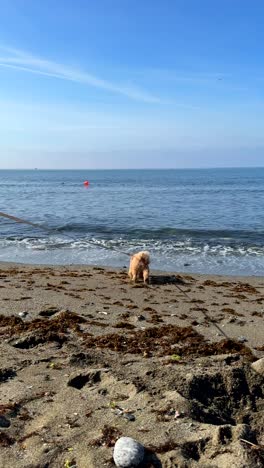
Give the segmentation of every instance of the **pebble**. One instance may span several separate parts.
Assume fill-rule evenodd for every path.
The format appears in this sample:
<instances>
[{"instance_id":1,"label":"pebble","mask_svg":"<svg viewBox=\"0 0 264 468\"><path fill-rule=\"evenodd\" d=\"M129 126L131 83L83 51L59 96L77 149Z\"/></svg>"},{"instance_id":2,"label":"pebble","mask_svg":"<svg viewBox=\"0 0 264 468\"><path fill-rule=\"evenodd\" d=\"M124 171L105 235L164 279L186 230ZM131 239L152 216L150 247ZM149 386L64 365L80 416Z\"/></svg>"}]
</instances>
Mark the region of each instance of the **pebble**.
<instances>
[{"instance_id":1,"label":"pebble","mask_svg":"<svg viewBox=\"0 0 264 468\"><path fill-rule=\"evenodd\" d=\"M28 312L24 311L23 312L19 312L18 314L21 318L25 318L28 314Z\"/></svg>"},{"instance_id":2,"label":"pebble","mask_svg":"<svg viewBox=\"0 0 264 468\"><path fill-rule=\"evenodd\" d=\"M144 447L139 443L133 439L129 437L122 437L117 440L114 449L113 458L116 466L119 468L129 468L136 467L143 461L144 455Z\"/></svg>"},{"instance_id":3,"label":"pebble","mask_svg":"<svg viewBox=\"0 0 264 468\"><path fill-rule=\"evenodd\" d=\"M239 337L238 338L238 342L243 343L248 341L246 337L242 336L241 336Z\"/></svg>"},{"instance_id":4,"label":"pebble","mask_svg":"<svg viewBox=\"0 0 264 468\"><path fill-rule=\"evenodd\" d=\"M126 413L128 414L124 414L123 417L129 421L135 421L135 419L136 419L134 415L130 413Z\"/></svg>"},{"instance_id":5,"label":"pebble","mask_svg":"<svg viewBox=\"0 0 264 468\"><path fill-rule=\"evenodd\" d=\"M254 362L251 366L256 372L264 376L264 358L262 358Z\"/></svg>"},{"instance_id":6,"label":"pebble","mask_svg":"<svg viewBox=\"0 0 264 468\"><path fill-rule=\"evenodd\" d=\"M141 321L146 320L145 316L141 315L140 315L136 317L136 320Z\"/></svg>"},{"instance_id":7,"label":"pebble","mask_svg":"<svg viewBox=\"0 0 264 468\"><path fill-rule=\"evenodd\" d=\"M237 319L235 317L231 317L225 322L228 324L232 323L236 323Z\"/></svg>"},{"instance_id":8,"label":"pebble","mask_svg":"<svg viewBox=\"0 0 264 468\"><path fill-rule=\"evenodd\" d=\"M0 427L2 428L6 428L10 427L11 423L10 422L4 415L0 415Z\"/></svg>"}]
</instances>

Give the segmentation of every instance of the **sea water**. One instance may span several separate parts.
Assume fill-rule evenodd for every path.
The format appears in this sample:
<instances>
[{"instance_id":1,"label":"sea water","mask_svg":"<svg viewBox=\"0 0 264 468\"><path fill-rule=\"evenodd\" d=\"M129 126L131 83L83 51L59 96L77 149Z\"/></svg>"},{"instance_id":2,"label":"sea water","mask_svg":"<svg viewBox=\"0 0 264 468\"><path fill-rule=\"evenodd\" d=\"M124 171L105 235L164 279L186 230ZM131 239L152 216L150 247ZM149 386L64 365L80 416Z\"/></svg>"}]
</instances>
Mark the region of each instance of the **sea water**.
<instances>
[{"instance_id":1,"label":"sea water","mask_svg":"<svg viewBox=\"0 0 264 468\"><path fill-rule=\"evenodd\" d=\"M0 261L21 262L35 264L92 264L118 266L126 266L129 259L119 251L131 253L141 250L150 250L153 268L161 270L243 275L264 275L264 168L236 168L231 169L157 170L62 170L54 171L38 170L0 171L0 211L52 228L52 233L0 217ZM84 180L89 180L90 184L88 188L83 185ZM103 246L112 247L117 250L104 249Z\"/></svg>"}]
</instances>

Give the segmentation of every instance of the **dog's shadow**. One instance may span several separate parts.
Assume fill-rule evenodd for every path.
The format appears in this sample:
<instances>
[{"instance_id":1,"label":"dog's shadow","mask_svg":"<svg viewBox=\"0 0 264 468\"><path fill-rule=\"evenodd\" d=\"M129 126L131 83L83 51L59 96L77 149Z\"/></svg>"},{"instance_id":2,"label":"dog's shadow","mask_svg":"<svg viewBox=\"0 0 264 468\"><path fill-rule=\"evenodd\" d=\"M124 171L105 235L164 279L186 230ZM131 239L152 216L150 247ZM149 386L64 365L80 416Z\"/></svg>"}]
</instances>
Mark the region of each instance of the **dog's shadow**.
<instances>
[{"instance_id":1,"label":"dog's shadow","mask_svg":"<svg viewBox=\"0 0 264 468\"><path fill-rule=\"evenodd\" d=\"M186 283L180 276L172 275L151 275L150 277L149 284L152 285L171 285L175 284L180 285L185 285Z\"/></svg>"}]
</instances>

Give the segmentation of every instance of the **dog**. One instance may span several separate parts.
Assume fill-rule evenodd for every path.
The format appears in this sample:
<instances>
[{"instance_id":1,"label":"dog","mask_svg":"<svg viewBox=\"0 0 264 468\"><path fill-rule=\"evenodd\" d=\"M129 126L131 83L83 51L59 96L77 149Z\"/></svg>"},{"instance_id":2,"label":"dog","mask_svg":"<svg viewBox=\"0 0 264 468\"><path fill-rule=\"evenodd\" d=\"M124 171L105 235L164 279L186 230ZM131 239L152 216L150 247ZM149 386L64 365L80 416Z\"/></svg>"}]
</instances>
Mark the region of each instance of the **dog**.
<instances>
[{"instance_id":1,"label":"dog","mask_svg":"<svg viewBox=\"0 0 264 468\"><path fill-rule=\"evenodd\" d=\"M130 261L130 265L128 275L131 280L135 282L139 280L143 280L145 284L149 282L149 272L150 256L149 252L145 251L141 251L131 256Z\"/></svg>"}]
</instances>

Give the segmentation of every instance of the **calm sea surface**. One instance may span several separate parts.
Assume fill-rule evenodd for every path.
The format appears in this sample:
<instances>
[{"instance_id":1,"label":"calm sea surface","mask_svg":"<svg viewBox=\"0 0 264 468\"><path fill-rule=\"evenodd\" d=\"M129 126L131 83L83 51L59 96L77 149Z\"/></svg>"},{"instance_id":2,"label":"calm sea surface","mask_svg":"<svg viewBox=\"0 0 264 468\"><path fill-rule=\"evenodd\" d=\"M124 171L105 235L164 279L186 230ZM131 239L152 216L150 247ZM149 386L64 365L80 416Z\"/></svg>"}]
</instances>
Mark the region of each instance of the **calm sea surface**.
<instances>
[{"instance_id":1,"label":"calm sea surface","mask_svg":"<svg viewBox=\"0 0 264 468\"><path fill-rule=\"evenodd\" d=\"M148 248L152 255L152 268L173 271L252 275L264 275L264 168L246 169L170 170L77 171L0 171L0 210L58 230L51 234L41 230L0 218L0 261L10 261L31 263L72 264L94 264L124 266L128 261L128 257L113 251L99 248L100 244L129 252ZM82 186L85 179L90 181L89 189ZM91 246L87 241L94 241L97 245Z\"/></svg>"}]
</instances>

